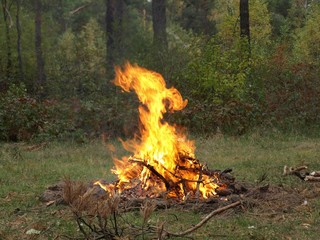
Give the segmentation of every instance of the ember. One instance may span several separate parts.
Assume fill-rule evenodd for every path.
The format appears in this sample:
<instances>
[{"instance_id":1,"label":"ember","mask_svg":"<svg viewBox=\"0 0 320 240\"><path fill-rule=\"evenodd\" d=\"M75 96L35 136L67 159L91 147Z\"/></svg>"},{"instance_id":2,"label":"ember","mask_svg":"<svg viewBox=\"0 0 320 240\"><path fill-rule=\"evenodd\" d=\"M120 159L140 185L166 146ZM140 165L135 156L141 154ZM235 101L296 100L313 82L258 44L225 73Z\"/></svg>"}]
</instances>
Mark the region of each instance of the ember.
<instances>
[{"instance_id":1,"label":"ember","mask_svg":"<svg viewBox=\"0 0 320 240\"><path fill-rule=\"evenodd\" d=\"M226 188L228 182L232 182L233 178L228 175L228 171L224 171L210 170L196 159L194 153L195 148L193 141L188 140L185 134L178 132L176 128L165 121L163 117L164 113L176 111L183 109L187 104L187 100L184 100L178 90L174 88L166 88L164 79L161 75L138 66L127 63L123 69L117 66L114 84L121 87L125 91L135 91L141 103L139 107L139 114L141 125L138 133L133 139L123 142L124 148L134 154L129 157L124 157L121 159L114 159L115 168L111 171L117 175L118 179L117 184L104 184L100 182L95 183L107 191L117 191L121 192L128 189L140 189L141 196L150 197L155 197L164 196L181 200L185 200L186 197L191 198L201 198L205 199L217 195L218 192L223 192Z\"/></svg>"}]
</instances>

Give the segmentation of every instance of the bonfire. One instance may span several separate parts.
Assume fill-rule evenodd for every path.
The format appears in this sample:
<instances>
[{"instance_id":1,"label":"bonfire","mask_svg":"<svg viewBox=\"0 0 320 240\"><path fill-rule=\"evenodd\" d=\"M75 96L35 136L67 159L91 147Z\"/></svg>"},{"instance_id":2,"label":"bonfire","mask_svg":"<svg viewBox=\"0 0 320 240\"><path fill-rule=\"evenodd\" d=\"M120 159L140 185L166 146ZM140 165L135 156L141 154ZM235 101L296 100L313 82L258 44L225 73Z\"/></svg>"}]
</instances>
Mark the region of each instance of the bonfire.
<instances>
[{"instance_id":1,"label":"bonfire","mask_svg":"<svg viewBox=\"0 0 320 240\"><path fill-rule=\"evenodd\" d=\"M214 215L235 207L241 205L240 194L248 189L236 183L234 178L230 175L231 169L221 170L211 170L196 158L194 142L188 139L186 134L177 127L165 121L164 114L181 110L188 105L176 88L166 88L166 83L161 75L138 66L127 63L123 68L117 67L114 83L127 92L134 90L140 102L139 111L139 131L134 135L133 139L122 141L124 148L133 154L114 160L114 167L111 171L117 175L117 180L111 183L106 183L102 180L87 184L67 180L63 183L49 188L43 195L42 200L46 202L48 206L54 203L64 202L70 206L77 222L79 229L86 239L117 239L121 236L125 236L131 239L148 234L163 239L173 236L186 236L203 225ZM176 206L202 210L211 212L204 219L194 226L184 231L176 233L171 232L164 227L165 222L155 226L147 222L152 212L157 208L166 208ZM139 208L143 218L142 226L137 226L120 215Z\"/></svg>"},{"instance_id":2,"label":"bonfire","mask_svg":"<svg viewBox=\"0 0 320 240\"><path fill-rule=\"evenodd\" d=\"M114 159L115 166L112 172L117 175L118 181L113 184L105 184L100 181L95 183L108 192L116 191L121 192L133 189L136 194L145 197L155 197L163 196L183 200L187 198L207 199L216 195L227 187L226 182L222 180L226 177L226 171L211 171L203 164L195 158L195 149L194 142L187 139L187 135L165 121L164 115L167 111L171 113L181 110L186 106L188 101L183 99L181 95L177 89L173 87L167 89L165 81L161 75L157 73L138 66L127 63L123 69L117 66L114 84L120 87L126 92L135 91L140 102L139 111L140 124L139 131L134 138L123 142L123 147L130 152L132 152L132 156L126 156L121 159ZM233 178L227 177L228 182Z\"/></svg>"}]
</instances>

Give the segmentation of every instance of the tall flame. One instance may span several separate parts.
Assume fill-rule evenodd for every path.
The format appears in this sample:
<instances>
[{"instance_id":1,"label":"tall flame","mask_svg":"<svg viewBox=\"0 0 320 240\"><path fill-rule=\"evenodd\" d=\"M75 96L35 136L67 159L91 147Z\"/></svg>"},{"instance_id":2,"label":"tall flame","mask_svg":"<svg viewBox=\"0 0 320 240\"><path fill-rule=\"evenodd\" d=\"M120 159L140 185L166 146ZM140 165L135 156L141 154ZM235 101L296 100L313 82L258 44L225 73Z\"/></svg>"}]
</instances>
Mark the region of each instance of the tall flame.
<instances>
[{"instance_id":1,"label":"tall flame","mask_svg":"<svg viewBox=\"0 0 320 240\"><path fill-rule=\"evenodd\" d=\"M204 198L214 195L217 186L213 179L207 176L203 176L198 172L179 171L179 169L189 169L193 167L194 152L195 148L193 142L186 139L185 135L178 133L175 127L170 125L164 121L163 115L168 111L174 111L183 109L187 104L187 100L184 100L176 88L166 88L166 83L161 75L138 66L127 63L123 69L116 67L116 76L113 83L128 92L132 90L136 93L141 103L139 107L140 120L141 124L140 129L140 136L128 141L123 142L124 148L133 153L132 157L123 157L122 160L115 159L115 168L113 172L118 175L119 181L118 185L119 189L131 188L136 183L137 179L142 182L142 186L152 194L157 195L160 191L165 191L169 192L169 196L185 197L186 193L184 191L185 185L178 182L184 179L188 179L187 185L189 190L198 188ZM174 185L179 187L175 189L170 192L169 185ZM159 174L158 178L151 178L152 173ZM199 178L203 180L199 185ZM185 157L181 161L181 155Z\"/></svg>"}]
</instances>

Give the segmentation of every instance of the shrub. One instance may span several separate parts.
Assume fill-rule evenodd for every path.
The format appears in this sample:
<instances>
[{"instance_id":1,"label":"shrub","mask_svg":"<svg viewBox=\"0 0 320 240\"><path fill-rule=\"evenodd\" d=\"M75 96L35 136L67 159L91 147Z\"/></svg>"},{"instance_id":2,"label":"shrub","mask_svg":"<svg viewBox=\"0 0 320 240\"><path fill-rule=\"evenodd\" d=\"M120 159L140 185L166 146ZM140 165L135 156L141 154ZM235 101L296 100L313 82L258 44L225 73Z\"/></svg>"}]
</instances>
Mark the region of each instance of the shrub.
<instances>
[{"instance_id":1,"label":"shrub","mask_svg":"<svg viewBox=\"0 0 320 240\"><path fill-rule=\"evenodd\" d=\"M30 139L34 134L36 134L45 123L46 119L46 112L42 105L35 99L28 96L26 90L25 86L23 84L17 85L12 84L9 88L7 92L0 95L0 139L5 140L11 140L13 141Z\"/></svg>"}]
</instances>

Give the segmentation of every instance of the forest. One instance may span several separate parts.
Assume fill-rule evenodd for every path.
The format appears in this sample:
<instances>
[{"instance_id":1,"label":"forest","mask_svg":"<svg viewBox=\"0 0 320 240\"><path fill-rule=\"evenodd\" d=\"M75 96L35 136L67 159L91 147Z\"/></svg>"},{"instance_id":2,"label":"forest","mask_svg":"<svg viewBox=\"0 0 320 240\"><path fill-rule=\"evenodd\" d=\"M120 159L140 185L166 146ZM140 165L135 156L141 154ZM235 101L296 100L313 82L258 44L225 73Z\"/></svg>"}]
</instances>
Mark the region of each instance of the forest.
<instances>
[{"instance_id":1,"label":"forest","mask_svg":"<svg viewBox=\"0 0 320 240\"><path fill-rule=\"evenodd\" d=\"M44 0L1 0L0 21L0 139L6 141L65 139L75 139L81 141L105 134L111 137L132 135L138 124L137 109L138 101L134 94L122 94L121 90L113 84L114 68L129 62L162 74L168 87L174 86L180 91L184 99L188 99L188 105L182 111L166 115L167 120L183 126L191 132L208 135L220 132L233 135L241 135L257 129L274 129L305 132L319 128L320 116L320 0L255 0L245 1L227 0L223 1L211 0L61 0L54 1Z\"/></svg>"}]
</instances>

